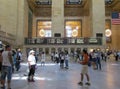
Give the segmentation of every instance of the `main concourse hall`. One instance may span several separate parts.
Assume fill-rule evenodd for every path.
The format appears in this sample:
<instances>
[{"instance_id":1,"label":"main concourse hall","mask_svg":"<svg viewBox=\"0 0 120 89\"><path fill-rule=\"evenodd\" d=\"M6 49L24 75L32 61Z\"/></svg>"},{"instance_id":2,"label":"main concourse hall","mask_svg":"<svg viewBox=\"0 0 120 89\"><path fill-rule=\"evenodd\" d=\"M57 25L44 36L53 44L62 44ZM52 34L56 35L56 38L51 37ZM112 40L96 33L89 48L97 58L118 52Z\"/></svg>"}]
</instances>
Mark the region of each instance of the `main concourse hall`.
<instances>
[{"instance_id":1,"label":"main concourse hall","mask_svg":"<svg viewBox=\"0 0 120 89\"><path fill-rule=\"evenodd\" d=\"M0 86L2 86L2 89L48 89L120 89L120 83L119 85L120 79L119 75L120 73L120 40L119 42L120 35L120 0L0 0L0 77ZM89 76L85 73L84 80L82 80L82 72L88 72ZM5 78L5 75L10 73L13 74L7 77L9 78ZM33 81L33 74L34 76L34 82L29 81L30 77ZM87 57L85 60L84 54L84 50ZM30 65L31 59L34 66ZM86 82L91 84L86 85ZM9 56L6 56L8 52ZM87 60L87 62L83 62ZM85 80L89 80L88 82Z\"/></svg>"}]
</instances>

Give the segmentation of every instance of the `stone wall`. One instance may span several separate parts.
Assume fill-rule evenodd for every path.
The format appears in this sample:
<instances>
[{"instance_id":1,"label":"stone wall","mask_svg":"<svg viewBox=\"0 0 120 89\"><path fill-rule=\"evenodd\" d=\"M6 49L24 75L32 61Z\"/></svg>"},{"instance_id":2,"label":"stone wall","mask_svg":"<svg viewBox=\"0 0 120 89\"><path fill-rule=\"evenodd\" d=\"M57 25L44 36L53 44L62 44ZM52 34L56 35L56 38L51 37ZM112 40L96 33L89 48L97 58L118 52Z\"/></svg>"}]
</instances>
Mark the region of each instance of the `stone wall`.
<instances>
[{"instance_id":1,"label":"stone wall","mask_svg":"<svg viewBox=\"0 0 120 89\"><path fill-rule=\"evenodd\" d=\"M27 20L26 22L27 18L27 13L29 13L24 11L27 11L28 7L27 2L27 0L0 0L0 20L1 30L5 32L9 33L15 36L16 40L17 41L13 44L19 45L23 45L24 41L24 33L28 33L26 32L28 31L23 29L27 29Z\"/></svg>"},{"instance_id":2,"label":"stone wall","mask_svg":"<svg viewBox=\"0 0 120 89\"><path fill-rule=\"evenodd\" d=\"M51 13L52 13L51 7L45 7L43 8L35 8L35 11L34 12L36 17L51 17Z\"/></svg>"},{"instance_id":3,"label":"stone wall","mask_svg":"<svg viewBox=\"0 0 120 89\"><path fill-rule=\"evenodd\" d=\"M111 29L112 33L111 39L112 37L112 42L109 44L106 45L110 46L111 49L119 49L120 51L120 40L119 42L120 36L120 25L112 25Z\"/></svg>"},{"instance_id":4,"label":"stone wall","mask_svg":"<svg viewBox=\"0 0 120 89\"><path fill-rule=\"evenodd\" d=\"M27 37L28 35L28 13L29 9L28 5L27 0L25 0L25 4L24 13L25 20L24 18L24 30L25 28L24 33L24 37Z\"/></svg>"},{"instance_id":5,"label":"stone wall","mask_svg":"<svg viewBox=\"0 0 120 89\"><path fill-rule=\"evenodd\" d=\"M1 30L5 32L12 33L10 34L16 35L17 23L17 15L18 11L17 13L18 9L18 8L17 4L18 6L17 0L0 0L0 20Z\"/></svg>"}]
</instances>

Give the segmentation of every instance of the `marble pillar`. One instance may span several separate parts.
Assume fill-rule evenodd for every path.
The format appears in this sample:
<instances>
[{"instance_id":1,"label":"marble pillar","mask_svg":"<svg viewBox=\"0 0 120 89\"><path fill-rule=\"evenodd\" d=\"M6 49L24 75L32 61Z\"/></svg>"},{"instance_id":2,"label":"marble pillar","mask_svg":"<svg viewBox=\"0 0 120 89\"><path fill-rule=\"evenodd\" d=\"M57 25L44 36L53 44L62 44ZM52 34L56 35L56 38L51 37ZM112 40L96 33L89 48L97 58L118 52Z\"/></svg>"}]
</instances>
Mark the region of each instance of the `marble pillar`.
<instances>
[{"instance_id":1,"label":"marble pillar","mask_svg":"<svg viewBox=\"0 0 120 89\"><path fill-rule=\"evenodd\" d=\"M25 17L24 19L25 14L24 16L25 5L25 1L23 0L17 0L18 7L17 8L17 26L16 37L17 41L16 39L16 44L17 46L21 46L22 47L24 43L24 26L25 22L24 24L25 19L24 21Z\"/></svg>"},{"instance_id":2,"label":"marble pillar","mask_svg":"<svg viewBox=\"0 0 120 89\"><path fill-rule=\"evenodd\" d=\"M60 33L61 37L64 37L64 0L60 0L58 3L58 0L52 0L52 37L55 37L55 34L58 34L59 35Z\"/></svg>"},{"instance_id":3,"label":"marble pillar","mask_svg":"<svg viewBox=\"0 0 120 89\"><path fill-rule=\"evenodd\" d=\"M92 36L95 37L96 37L97 34L102 34L102 43L104 47L106 44L105 29L105 0L90 0L90 16L91 26Z\"/></svg>"}]
</instances>

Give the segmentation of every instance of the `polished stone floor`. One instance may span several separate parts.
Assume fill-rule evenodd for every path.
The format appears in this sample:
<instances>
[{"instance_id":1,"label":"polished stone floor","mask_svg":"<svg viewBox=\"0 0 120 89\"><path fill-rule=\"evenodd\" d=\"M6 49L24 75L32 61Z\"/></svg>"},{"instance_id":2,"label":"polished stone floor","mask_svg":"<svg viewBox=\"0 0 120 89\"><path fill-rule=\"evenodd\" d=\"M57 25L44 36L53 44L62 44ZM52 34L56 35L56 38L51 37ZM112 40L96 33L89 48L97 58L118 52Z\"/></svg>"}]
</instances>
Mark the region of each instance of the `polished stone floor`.
<instances>
[{"instance_id":1,"label":"polished stone floor","mask_svg":"<svg viewBox=\"0 0 120 89\"><path fill-rule=\"evenodd\" d=\"M13 73L12 85L12 89L120 89L120 62L114 62L102 63L102 70L93 70L91 66L89 69L89 72L91 80L91 86L83 85L84 86L79 86L77 83L79 82L80 78L81 65L77 63L70 63L70 68L68 70L64 69L60 69L58 64L50 63L52 62L47 62L45 66L41 66L40 63L38 63L36 72L35 77L35 82L27 82L27 75L26 77L27 71L27 64L22 62L20 71L15 71L14 75ZM86 81L86 78L85 79Z\"/></svg>"}]
</instances>

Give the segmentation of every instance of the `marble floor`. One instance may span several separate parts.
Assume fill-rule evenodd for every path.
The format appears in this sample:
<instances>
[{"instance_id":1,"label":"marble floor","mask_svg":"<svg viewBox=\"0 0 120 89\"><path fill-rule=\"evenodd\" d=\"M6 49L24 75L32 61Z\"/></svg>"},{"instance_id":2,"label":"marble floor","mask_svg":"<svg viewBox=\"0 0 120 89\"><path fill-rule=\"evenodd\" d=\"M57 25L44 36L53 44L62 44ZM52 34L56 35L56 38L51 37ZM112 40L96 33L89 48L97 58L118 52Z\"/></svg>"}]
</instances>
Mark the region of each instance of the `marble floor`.
<instances>
[{"instance_id":1,"label":"marble floor","mask_svg":"<svg viewBox=\"0 0 120 89\"><path fill-rule=\"evenodd\" d=\"M22 62L20 71L17 72L17 71L14 72L12 80L12 89L120 89L120 62L114 62L102 63L102 70L93 70L91 66L89 69L89 71L91 82L91 86L83 85L84 86L79 86L77 83L79 82L80 78L81 65L77 63L71 63L69 64L70 66L68 70L64 69L60 69L58 64L50 63L52 62L47 62L45 66L41 66L40 63L38 63L35 76L35 82L27 82L27 64ZM86 81L86 78L85 79Z\"/></svg>"}]
</instances>

